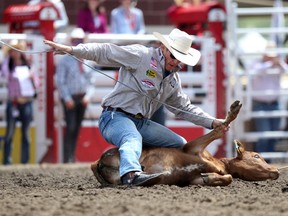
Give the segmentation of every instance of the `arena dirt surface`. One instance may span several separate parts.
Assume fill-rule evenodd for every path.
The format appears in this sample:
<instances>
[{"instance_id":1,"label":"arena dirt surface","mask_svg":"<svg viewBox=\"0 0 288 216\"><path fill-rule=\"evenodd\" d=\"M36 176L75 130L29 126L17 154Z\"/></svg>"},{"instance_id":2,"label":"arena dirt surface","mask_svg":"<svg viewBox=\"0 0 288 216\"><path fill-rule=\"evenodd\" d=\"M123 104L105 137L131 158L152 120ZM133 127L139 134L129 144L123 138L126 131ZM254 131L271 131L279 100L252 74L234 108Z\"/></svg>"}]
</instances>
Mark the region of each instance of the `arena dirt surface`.
<instances>
[{"instance_id":1,"label":"arena dirt surface","mask_svg":"<svg viewBox=\"0 0 288 216\"><path fill-rule=\"evenodd\" d=\"M143 187L135 187L131 188L125 187L108 187L104 188L98 183L90 170L90 164L77 164L59 165L44 164L40 165L26 165L0 166L0 216L18 215L41 216L83 216L151 216L184 216L189 215L214 216L218 215L241 216L249 215L256 216L264 215L271 216L288 215L288 169L282 171L279 179L274 181L254 182L247 182L235 179L231 185L225 187L191 186L182 188L175 186L160 185L147 188Z\"/></svg>"}]
</instances>

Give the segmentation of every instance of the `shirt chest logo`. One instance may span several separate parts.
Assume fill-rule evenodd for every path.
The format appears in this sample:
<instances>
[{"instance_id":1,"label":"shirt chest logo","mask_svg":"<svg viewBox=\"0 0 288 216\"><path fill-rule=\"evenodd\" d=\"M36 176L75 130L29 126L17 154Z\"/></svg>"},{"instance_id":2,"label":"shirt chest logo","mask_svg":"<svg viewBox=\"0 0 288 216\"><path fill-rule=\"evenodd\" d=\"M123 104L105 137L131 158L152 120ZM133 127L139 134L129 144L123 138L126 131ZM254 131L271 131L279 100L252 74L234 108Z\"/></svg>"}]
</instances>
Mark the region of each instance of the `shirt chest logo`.
<instances>
[{"instance_id":1,"label":"shirt chest logo","mask_svg":"<svg viewBox=\"0 0 288 216\"><path fill-rule=\"evenodd\" d=\"M146 71L146 76L150 77L151 78L155 78L157 74L156 71L152 70L151 71L150 69Z\"/></svg>"},{"instance_id":2,"label":"shirt chest logo","mask_svg":"<svg viewBox=\"0 0 288 216\"><path fill-rule=\"evenodd\" d=\"M143 80L141 82L143 86L147 88L151 88L155 87L155 84L151 81L147 79Z\"/></svg>"}]
</instances>

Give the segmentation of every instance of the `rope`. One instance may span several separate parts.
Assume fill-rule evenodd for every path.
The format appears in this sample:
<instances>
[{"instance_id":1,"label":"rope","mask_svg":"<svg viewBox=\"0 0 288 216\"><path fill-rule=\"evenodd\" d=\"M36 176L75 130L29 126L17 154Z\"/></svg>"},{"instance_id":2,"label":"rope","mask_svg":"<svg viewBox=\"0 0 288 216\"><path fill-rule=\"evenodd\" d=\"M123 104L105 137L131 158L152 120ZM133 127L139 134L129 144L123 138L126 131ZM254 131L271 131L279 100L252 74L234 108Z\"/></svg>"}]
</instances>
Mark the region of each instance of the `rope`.
<instances>
[{"instance_id":1,"label":"rope","mask_svg":"<svg viewBox=\"0 0 288 216\"><path fill-rule=\"evenodd\" d=\"M26 51L18 49L6 43L1 40L0 41L1 44L6 46L12 49L21 53L33 54L37 54L44 53L53 52L53 50L49 50L37 51Z\"/></svg>"}]
</instances>

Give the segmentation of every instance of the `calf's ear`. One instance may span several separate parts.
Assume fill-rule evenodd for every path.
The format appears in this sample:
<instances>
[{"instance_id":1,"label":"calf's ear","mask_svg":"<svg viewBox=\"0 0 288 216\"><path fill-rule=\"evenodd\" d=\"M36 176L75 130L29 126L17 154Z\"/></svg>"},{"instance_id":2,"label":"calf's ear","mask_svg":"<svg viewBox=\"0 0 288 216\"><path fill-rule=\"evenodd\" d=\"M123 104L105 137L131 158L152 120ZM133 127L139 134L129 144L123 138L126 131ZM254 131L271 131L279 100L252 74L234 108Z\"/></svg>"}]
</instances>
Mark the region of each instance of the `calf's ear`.
<instances>
[{"instance_id":1,"label":"calf's ear","mask_svg":"<svg viewBox=\"0 0 288 216\"><path fill-rule=\"evenodd\" d=\"M245 150L244 146L240 141L236 140L234 140L235 148L236 148L237 156L236 158L241 159L243 158L243 154Z\"/></svg>"}]
</instances>

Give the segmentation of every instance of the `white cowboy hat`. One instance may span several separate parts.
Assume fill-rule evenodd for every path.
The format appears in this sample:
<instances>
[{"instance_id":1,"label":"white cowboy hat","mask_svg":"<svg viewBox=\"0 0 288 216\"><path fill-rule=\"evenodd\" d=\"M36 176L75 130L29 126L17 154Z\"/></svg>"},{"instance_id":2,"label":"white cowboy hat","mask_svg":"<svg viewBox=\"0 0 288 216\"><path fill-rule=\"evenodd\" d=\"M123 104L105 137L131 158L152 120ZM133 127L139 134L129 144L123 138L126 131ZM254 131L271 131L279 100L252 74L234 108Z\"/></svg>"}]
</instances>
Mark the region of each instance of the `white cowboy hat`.
<instances>
[{"instance_id":1,"label":"white cowboy hat","mask_svg":"<svg viewBox=\"0 0 288 216\"><path fill-rule=\"evenodd\" d=\"M153 32L153 35L163 43L166 48L170 51L175 58L181 62L192 66L196 65L200 58L201 54L197 49L191 48L192 42L192 37L185 32L175 28L171 32L168 36L164 36L157 32Z\"/></svg>"}]
</instances>

